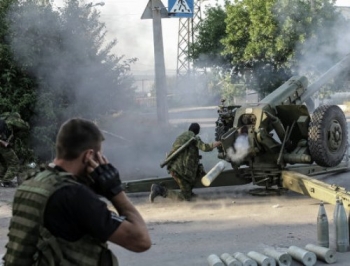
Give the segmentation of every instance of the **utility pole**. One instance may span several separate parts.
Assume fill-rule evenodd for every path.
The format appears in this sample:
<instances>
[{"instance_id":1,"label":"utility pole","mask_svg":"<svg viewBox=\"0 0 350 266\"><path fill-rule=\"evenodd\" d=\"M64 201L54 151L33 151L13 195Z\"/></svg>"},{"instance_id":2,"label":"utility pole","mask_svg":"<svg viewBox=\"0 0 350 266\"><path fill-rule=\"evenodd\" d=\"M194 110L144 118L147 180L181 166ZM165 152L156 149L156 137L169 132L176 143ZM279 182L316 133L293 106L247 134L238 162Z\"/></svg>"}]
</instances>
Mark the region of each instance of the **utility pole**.
<instances>
[{"instance_id":1,"label":"utility pole","mask_svg":"<svg viewBox=\"0 0 350 266\"><path fill-rule=\"evenodd\" d=\"M168 124L168 113L167 94L167 90L165 70L165 66L162 31L161 18L169 16L165 7L160 0L149 0L148 4L141 18L142 19L152 19L153 25L154 56L155 62L155 83L156 93L157 113L158 123L164 125Z\"/></svg>"},{"instance_id":2,"label":"utility pole","mask_svg":"<svg viewBox=\"0 0 350 266\"><path fill-rule=\"evenodd\" d=\"M158 122L161 124L168 124L168 114L167 95L167 91L165 69L165 65L163 43L161 17L160 11L161 7L157 4L158 0L152 0L153 22L153 31L154 47L155 69L155 82L156 92L157 112Z\"/></svg>"},{"instance_id":3,"label":"utility pole","mask_svg":"<svg viewBox=\"0 0 350 266\"><path fill-rule=\"evenodd\" d=\"M194 10L193 17L189 18L183 18L183 17L179 19L178 44L177 51L177 77L181 79L181 77L188 77L195 72L192 60L191 61L188 57L190 46L194 43L196 38L195 34L199 25L201 21L201 3L207 0L194 0Z\"/></svg>"}]
</instances>

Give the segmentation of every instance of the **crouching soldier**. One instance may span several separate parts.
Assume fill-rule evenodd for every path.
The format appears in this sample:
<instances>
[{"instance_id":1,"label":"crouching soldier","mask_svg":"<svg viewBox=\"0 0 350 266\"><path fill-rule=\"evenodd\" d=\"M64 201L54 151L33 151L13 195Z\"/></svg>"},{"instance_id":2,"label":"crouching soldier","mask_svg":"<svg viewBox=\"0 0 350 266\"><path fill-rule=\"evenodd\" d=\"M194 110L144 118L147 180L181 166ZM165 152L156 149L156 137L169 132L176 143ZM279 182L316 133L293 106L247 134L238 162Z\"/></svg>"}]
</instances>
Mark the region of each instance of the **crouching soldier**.
<instances>
[{"instance_id":1,"label":"crouching soldier","mask_svg":"<svg viewBox=\"0 0 350 266\"><path fill-rule=\"evenodd\" d=\"M190 144L182 150L176 157L168 163L167 168L169 172L177 183L181 191L170 190L158 184L152 184L151 191L149 198L151 202L154 202L155 197L159 196L171 198L171 199L183 201L183 200L190 201L194 194L192 190L197 180L205 174L202 164L199 164L200 157L199 150L206 152L208 152L221 145L221 142L216 141L210 144L203 142L198 135L200 131L200 125L197 123L192 123L187 131L178 136L173 144L172 149L167 157L168 158L187 142ZM189 140L193 139L193 141Z\"/></svg>"}]
</instances>

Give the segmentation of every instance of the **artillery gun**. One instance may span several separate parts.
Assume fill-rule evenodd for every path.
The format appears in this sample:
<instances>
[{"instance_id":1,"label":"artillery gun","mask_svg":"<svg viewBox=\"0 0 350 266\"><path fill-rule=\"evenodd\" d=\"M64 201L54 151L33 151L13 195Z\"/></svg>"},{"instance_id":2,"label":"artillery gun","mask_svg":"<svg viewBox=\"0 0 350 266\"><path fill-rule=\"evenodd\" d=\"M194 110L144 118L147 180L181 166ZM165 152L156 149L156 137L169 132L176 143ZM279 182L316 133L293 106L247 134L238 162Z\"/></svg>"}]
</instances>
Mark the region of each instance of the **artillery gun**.
<instances>
[{"instance_id":1,"label":"artillery gun","mask_svg":"<svg viewBox=\"0 0 350 266\"><path fill-rule=\"evenodd\" d=\"M216 140L222 141L222 146L218 148L219 152L218 157L231 163L234 170L246 166L244 174L252 178L253 183L268 187L281 184L280 174L283 169L290 169L295 164L298 169L303 168L306 174L319 174L321 169L325 170L331 167L337 168L343 159L348 147L348 137L346 117L338 105L322 105L314 110L310 110L313 106L311 96L330 80L348 68L350 64L350 56L348 55L325 73L314 83L308 87L308 79L304 76L294 76L266 97L257 103L250 103L240 106L225 106L223 101L218 110L219 117L216 123ZM249 145L248 154L240 161L230 160L229 150L234 148L236 140L240 134L246 134ZM315 165L320 166L315 169Z\"/></svg>"},{"instance_id":2,"label":"artillery gun","mask_svg":"<svg viewBox=\"0 0 350 266\"><path fill-rule=\"evenodd\" d=\"M350 202L350 194L342 188L332 187L308 177L319 174L349 170L348 145L348 135L346 118L342 110L336 105L322 105L313 110L312 96L331 80L344 71L348 70L350 65L350 54L331 68L315 82L309 86L306 76L294 76L266 97L257 103L248 103L240 106L236 105L226 106L223 100L218 110L218 117L215 130L215 139L223 143L218 149L218 158L231 164L232 169L224 171L211 179L210 187L239 185L251 183L265 188L252 191L253 194L264 195L277 192L281 189L288 189L333 203L335 203L335 194ZM178 188L176 182L170 177L130 181L124 183L126 192L144 192L149 190L152 183L161 183L169 188ZM237 139L242 135L247 139L248 147L247 153L238 161L230 158L230 153L234 153ZM205 187L199 180L195 187L198 188ZM315 190L317 186L317 193L312 194Z\"/></svg>"}]
</instances>

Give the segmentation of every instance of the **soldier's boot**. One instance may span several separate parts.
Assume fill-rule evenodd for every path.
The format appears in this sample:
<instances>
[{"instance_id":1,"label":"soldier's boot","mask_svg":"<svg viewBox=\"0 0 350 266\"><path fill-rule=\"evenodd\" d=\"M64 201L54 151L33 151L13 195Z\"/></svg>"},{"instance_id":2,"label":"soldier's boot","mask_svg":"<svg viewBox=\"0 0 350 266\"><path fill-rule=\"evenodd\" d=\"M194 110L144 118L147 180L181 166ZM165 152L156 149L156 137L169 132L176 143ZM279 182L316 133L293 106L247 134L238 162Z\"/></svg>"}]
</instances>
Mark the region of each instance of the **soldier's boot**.
<instances>
[{"instance_id":1,"label":"soldier's boot","mask_svg":"<svg viewBox=\"0 0 350 266\"><path fill-rule=\"evenodd\" d=\"M152 202L153 203L155 198L158 196L161 196L165 198L167 195L167 189L164 187L158 184L152 184L151 189L151 191L149 197L150 202Z\"/></svg>"}]
</instances>

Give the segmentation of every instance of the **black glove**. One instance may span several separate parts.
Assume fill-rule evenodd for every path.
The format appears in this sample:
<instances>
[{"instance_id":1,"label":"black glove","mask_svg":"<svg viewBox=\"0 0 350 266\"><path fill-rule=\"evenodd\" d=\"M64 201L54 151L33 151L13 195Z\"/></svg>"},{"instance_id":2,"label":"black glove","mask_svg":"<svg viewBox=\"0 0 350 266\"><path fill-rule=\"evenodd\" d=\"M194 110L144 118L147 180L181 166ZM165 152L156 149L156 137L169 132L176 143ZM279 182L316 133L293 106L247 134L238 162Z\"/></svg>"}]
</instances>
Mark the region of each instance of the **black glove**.
<instances>
[{"instance_id":1,"label":"black glove","mask_svg":"<svg viewBox=\"0 0 350 266\"><path fill-rule=\"evenodd\" d=\"M94 188L98 194L99 194L105 197L110 200L111 199L116 195L120 193L123 189L121 185L121 181L120 179L118 170L112 165L110 164L102 164L95 168L95 170L91 173L90 174L91 178L93 179L95 183Z\"/></svg>"}]
</instances>

